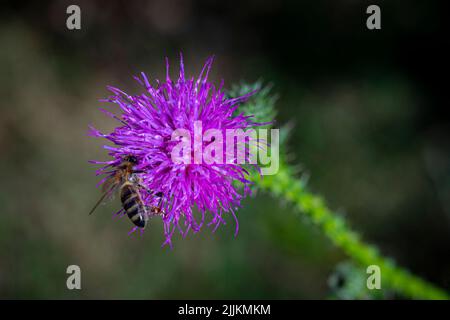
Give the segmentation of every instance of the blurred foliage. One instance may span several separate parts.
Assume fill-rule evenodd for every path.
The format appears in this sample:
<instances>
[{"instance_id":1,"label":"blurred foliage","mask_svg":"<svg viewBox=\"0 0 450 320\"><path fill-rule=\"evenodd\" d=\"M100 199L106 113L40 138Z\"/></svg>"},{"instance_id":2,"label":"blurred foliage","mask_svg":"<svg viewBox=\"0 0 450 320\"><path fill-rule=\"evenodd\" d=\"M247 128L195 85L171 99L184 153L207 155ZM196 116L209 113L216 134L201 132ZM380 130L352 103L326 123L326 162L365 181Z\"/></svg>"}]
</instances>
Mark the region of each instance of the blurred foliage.
<instances>
[{"instance_id":1,"label":"blurred foliage","mask_svg":"<svg viewBox=\"0 0 450 320\"><path fill-rule=\"evenodd\" d=\"M273 126L273 122L275 121L277 113L275 107L275 103L277 99L277 95L271 94L272 86L270 85L264 85L262 79L252 84L248 84L244 82L240 84L234 84L228 94L229 98L236 98L253 92L253 95L241 106L234 113L243 113L252 116L252 121L256 123L271 123L264 126L258 126L258 128L267 128Z\"/></svg>"}]
</instances>

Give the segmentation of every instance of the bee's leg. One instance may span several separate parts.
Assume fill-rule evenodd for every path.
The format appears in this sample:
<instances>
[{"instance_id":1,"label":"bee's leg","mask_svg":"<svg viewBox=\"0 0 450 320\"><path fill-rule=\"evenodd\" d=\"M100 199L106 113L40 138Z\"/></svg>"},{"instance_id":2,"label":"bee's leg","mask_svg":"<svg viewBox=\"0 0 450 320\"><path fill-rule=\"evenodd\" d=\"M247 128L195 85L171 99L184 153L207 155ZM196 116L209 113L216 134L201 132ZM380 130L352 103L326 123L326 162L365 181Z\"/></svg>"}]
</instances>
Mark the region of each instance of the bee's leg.
<instances>
[{"instance_id":1,"label":"bee's leg","mask_svg":"<svg viewBox=\"0 0 450 320\"><path fill-rule=\"evenodd\" d=\"M145 186L138 182L137 184L138 186L139 187L145 190L150 194L148 195L153 195L159 199L158 207L160 207L162 203L163 198L163 194L162 192L158 192L156 193Z\"/></svg>"},{"instance_id":2,"label":"bee's leg","mask_svg":"<svg viewBox=\"0 0 450 320\"><path fill-rule=\"evenodd\" d=\"M126 214L126 212L122 207L120 210L116 212L113 216L113 218L117 217L121 218L122 217Z\"/></svg>"},{"instance_id":3,"label":"bee's leg","mask_svg":"<svg viewBox=\"0 0 450 320\"><path fill-rule=\"evenodd\" d=\"M146 190L151 196L153 193L154 192L145 186L139 181L135 181L135 184L140 188Z\"/></svg>"},{"instance_id":4,"label":"bee's leg","mask_svg":"<svg viewBox=\"0 0 450 320\"><path fill-rule=\"evenodd\" d=\"M159 198L159 200L157 206L153 206L151 207L151 211L154 215L158 214L164 214L161 209L161 207L163 199L163 194L162 192L158 192L154 194L155 196L155 197Z\"/></svg>"},{"instance_id":5,"label":"bee's leg","mask_svg":"<svg viewBox=\"0 0 450 320\"><path fill-rule=\"evenodd\" d=\"M145 206L147 211L148 211L148 217L152 217L156 215L155 211L156 207L152 206Z\"/></svg>"},{"instance_id":6,"label":"bee's leg","mask_svg":"<svg viewBox=\"0 0 450 320\"><path fill-rule=\"evenodd\" d=\"M163 217L165 213L162 211L161 206L162 200L160 200L157 206L146 206L146 210L148 210L149 214L148 213L149 217L157 216L158 215L163 215Z\"/></svg>"}]
</instances>

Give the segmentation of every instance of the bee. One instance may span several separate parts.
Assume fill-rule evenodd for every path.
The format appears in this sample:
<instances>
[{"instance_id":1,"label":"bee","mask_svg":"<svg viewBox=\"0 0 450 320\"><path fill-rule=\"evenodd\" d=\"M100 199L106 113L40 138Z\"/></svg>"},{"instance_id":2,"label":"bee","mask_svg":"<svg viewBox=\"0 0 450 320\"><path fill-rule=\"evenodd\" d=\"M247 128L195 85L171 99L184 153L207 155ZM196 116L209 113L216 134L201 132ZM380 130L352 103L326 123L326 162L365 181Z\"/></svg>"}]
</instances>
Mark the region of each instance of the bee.
<instances>
[{"instance_id":1,"label":"bee","mask_svg":"<svg viewBox=\"0 0 450 320\"><path fill-rule=\"evenodd\" d=\"M90 216L99 205L106 199L110 197L118 190L123 210L125 211L128 217L135 226L139 228L144 229L146 226L150 216L162 214L161 205L163 193L159 192L154 195L160 199L158 206L147 207L143 202L140 190L144 189L151 194L153 194L153 192L142 185L140 179L137 174L143 171L135 171L134 168L139 162L135 156L129 155L124 157L122 162L117 167L111 176L104 183L102 188L103 194L102 196L89 213Z\"/></svg>"}]
</instances>

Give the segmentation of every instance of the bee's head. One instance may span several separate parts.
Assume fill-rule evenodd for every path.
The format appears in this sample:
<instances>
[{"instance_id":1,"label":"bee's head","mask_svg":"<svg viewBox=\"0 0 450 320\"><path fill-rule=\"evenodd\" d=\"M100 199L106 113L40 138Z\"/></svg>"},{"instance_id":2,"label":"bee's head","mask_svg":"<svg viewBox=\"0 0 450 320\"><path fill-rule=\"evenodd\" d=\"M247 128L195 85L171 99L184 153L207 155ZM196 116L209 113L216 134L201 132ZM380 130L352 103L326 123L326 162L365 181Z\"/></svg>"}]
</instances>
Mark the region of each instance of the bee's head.
<instances>
[{"instance_id":1,"label":"bee's head","mask_svg":"<svg viewBox=\"0 0 450 320\"><path fill-rule=\"evenodd\" d=\"M132 164L137 164L138 162L137 158L135 156L131 155L128 155L124 157L124 161L128 162Z\"/></svg>"}]
</instances>

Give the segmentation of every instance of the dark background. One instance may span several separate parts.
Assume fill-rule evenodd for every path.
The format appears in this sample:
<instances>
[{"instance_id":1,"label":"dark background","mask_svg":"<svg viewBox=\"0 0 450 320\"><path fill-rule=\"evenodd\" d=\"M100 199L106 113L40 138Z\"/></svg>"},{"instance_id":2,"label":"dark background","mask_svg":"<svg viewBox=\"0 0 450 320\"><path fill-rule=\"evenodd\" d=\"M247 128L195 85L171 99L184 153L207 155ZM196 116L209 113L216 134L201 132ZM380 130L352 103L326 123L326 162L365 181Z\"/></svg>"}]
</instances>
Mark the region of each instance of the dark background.
<instances>
[{"instance_id":1,"label":"dark background","mask_svg":"<svg viewBox=\"0 0 450 320\"><path fill-rule=\"evenodd\" d=\"M0 298L327 298L334 295L327 280L345 256L306 221L293 214L291 208L262 193L245 201L239 213L240 233L234 240L233 220L213 234L207 229L183 239L176 235L174 249L160 248L163 238L161 223L155 222L142 239L127 236L130 221L110 219L118 205L117 201L103 207L91 218L86 214L99 196L93 167L86 160L107 158L102 141L87 137L87 124L93 123L102 130L111 130L115 124L98 111L99 99L107 96L106 85L113 85L131 92L141 90L131 77L143 70L153 79L164 77L164 56L169 56L175 75L180 51L184 54L187 74L196 75L209 54L216 54L211 77L217 84L223 77L227 88L240 81L252 82L261 79L272 83L278 96L278 124L295 123L289 144L285 149L310 177L310 188L326 198L330 206L345 216L356 230L403 266L441 287L450 290L450 133L448 113L448 35L445 30L448 8L444 1L381 1L371 2L352 0L316 1L199 1L180 0L129 1L62 1L29 3L20 1L1 4L0 25L0 92L1 96L0 137L1 158L0 211ZM65 285L66 267L71 264L80 265L82 272L82 291L68 291ZM79 4L82 15L82 30L69 31L66 27L66 9L69 4ZM366 8L370 3L381 6L382 29L371 31L366 28Z\"/></svg>"}]
</instances>

